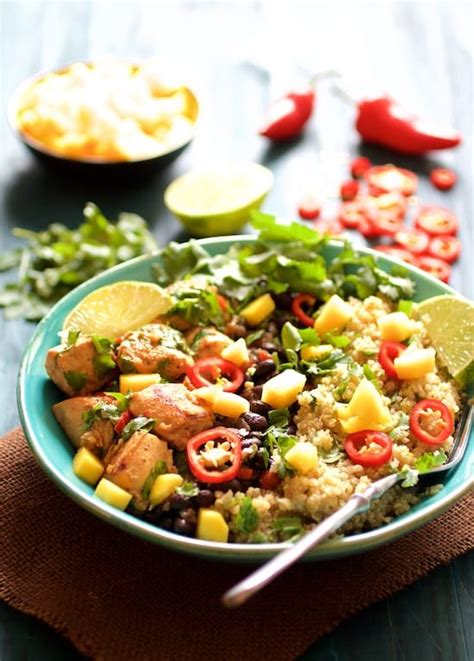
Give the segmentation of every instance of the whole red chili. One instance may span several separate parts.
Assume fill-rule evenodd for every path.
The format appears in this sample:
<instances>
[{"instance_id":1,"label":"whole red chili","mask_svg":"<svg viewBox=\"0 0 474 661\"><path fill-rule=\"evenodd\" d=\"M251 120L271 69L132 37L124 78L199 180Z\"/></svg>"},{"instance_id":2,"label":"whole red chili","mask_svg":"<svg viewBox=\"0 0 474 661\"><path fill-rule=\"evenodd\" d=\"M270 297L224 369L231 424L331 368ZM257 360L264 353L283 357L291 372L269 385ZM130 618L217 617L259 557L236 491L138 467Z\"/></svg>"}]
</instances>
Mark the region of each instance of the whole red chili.
<instances>
[{"instance_id":1,"label":"whole red chili","mask_svg":"<svg viewBox=\"0 0 474 661\"><path fill-rule=\"evenodd\" d=\"M378 361L389 378L394 379L399 379L395 368L394 361L407 347L403 344L399 342L389 341L383 341L380 346L380 349L378 355Z\"/></svg>"},{"instance_id":2,"label":"whole red chili","mask_svg":"<svg viewBox=\"0 0 474 661\"><path fill-rule=\"evenodd\" d=\"M430 176L430 180L433 185L438 189L444 191L450 190L456 184L457 178L455 172L447 168L436 168L431 171Z\"/></svg>"},{"instance_id":3,"label":"whole red chili","mask_svg":"<svg viewBox=\"0 0 474 661\"><path fill-rule=\"evenodd\" d=\"M340 195L343 201L352 201L357 196L359 189L359 185L358 181L353 180L349 180L342 183L340 187Z\"/></svg>"},{"instance_id":4,"label":"whole red chili","mask_svg":"<svg viewBox=\"0 0 474 661\"><path fill-rule=\"evenodd\" d=\"M259 130L259 134L275 141L282 141L289 140L298 136L302 131L313 111L315 99L315 92L313 88L308 87L300 91L291 91L271 104L265 121L263 125Z\"/></svg>"},{"instance_id":5,"label":"whole red chili","mask_svg":"<svg viewBox=\"0 0 474 661\"><path fill-rule=\"evenodd\" d=\"M303 310L303 306L309 308L313 308L316 302L316 298L309 294L302 293L295 296L292 302L291 309L294 316L306 326L313 327L315 322L314 318L309 315Z\"/></svg>"},{"instance_id":6,"label":"whole red chili","mask_svg":"<svg viewBox=\"0 0 474 661\"><path fill-rule=\"evenodd\" d=\"M364 99L357 104L356 129L365 141L384 146L401 153L412 155L420 155L432 150L437 150L455 147L461 143L461 135L455 130L438 127L421 119L415 115L406 111L392 98L384 95L370 99Z\"/></svg>"},{"instance_id":7,"label":"whole red chili","mask_svg":"<svg viewBox=\"0 0 474 661\"><path fill-rule=\"evenodd\" d=\"M409 419L410 430L418 440L426 444L434 446L438 446L444 443L454 430L454 419L451 412L444 403L436 399L425 399L420 401L412 408ZM422 427L422 421L424 416L429 416L431 412L438 412L442 415L439 420L441 427L438 432L434 434Z\"/></svg>"}]
</instances>

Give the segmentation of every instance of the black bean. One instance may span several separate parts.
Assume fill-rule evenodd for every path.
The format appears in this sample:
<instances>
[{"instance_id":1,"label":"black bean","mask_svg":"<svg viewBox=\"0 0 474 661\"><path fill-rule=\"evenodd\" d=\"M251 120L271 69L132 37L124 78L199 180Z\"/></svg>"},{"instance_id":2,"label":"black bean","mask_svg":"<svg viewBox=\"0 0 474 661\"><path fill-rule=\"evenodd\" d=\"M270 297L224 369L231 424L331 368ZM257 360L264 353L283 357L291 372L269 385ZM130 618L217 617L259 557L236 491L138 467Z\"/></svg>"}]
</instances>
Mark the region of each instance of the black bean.
<instances>
[{"instance_id":1,"label":"black bean","mask_svg":"<svg viewBox=\"0 0 474 661\"><path fill-rule=\"evenodd\" d=\"M292 296L288 293L283 293L279 294L273 294L272 297L274 301L277 308L281 310L290 310L292 303Z\"/></svg>"},{"instance_id":2,"label":"black bean","mask_svg":"<svg viewBox=\"0 0 474 661\"><path fill-rule=\"evenodd\" d=\"M237 339L243 337L247 334L247 329L243 324L238 321L238 318L234 318L226 325L226 334L232 338Z\"/></svg>"},{"instance_id":3,"label":"black bean","mask_svg":"<svg viewBox=\"0 0 474 661\"><path fill-rule=\"evenodd\" d=\"M179 517L175 520L173 527L175 532L182 535L189 536L193 536L195 529L195 525L186 521L183 518Z\"/></svg>"},{"instance_id":4,"label":"black bean","mask_svg":"<svg viewBox=\"0 0 474 661\"><path fill-rule=\"evenodd\" d=\"M273 360L269 359L261 362L257 364L253 377L254 382L258 382L263 380L269 378L271 374L275 371L275 364Z\"/></svg>"},{"instance_id":5,"label":"black bean","mask_svg":"<svg viewBox=\"0 0 474 661\"><path fill-rule=\"evenodd\" d=\"M274 321L270 321L267 327L267 332L271 334L273 336L277 334L278 330L277 325Z\"/></svg>"},{"instance_id":6,"label":"black bean","mask_svg":"<svg viewBox=\"0 0 474 661\"><path fill-rule=\"evenodd\" d=\"M263 386L259 385L253 388L252 392L251 401L258 400L261 398L263 390Z\"/></svg>"},{"instance_id":7,"label":"black bean","mask_svg":"<svg viewBox=\"0 0 474 661\"><path fill-rule=\"evenodd\" d=\"M250 403L250 410L251 412L259 414L259 415L267 417L269 412L272 408L267 404L260 400L255 400Z\"/></svg>"},{"instance_id":8,"label":"black bean","mask_svg":"<svg viewBox=\"0 0 474 661\"><path fill-rule=\"evenodd\" d=\"M262 471L266 470L266 462L267 460L261 450L260 450L248 459L248 463L257 470Z\"/></svg>"},{"instance_id":9,"label":"black bean","mask_svg":"<svg viewBox=\"0 0 474 661\"><path fill-rule=\"evenodd\" d=\"M219 422L222 426L235 429L239 431L243 430L249 432L250 428L247 422L242 418L231 418L225 417Z\"/></svg>"},{"instance_id":10,"label":"black bean","mask_svg":"<svg viewBox=\"0 0 474 661\"><path fill-rule=\"evenodd\" d=\"M287 432L289 435L295 435L297 431L297 427L296 424L292 423L291 423L288 425Z\"/></svg>"},{"instance_id":11,"label":"black bean","mask_svg":"<svg viewBox=\"0 0 474 661\"><path fill-rule=\"evenodd\" d=\"M222 491L226 492L226 491L230 490L234 493L241 490L241 484L238 479L234 479L224 483L214 484L209 485L209 488L215 491Z\"/></svg>"},{"instance_id":12,"label":"black bean","mask_svg":"<svg viewBox=\"0 0 474 661\"><path fill-rule=\"evenodd\" d=\"M261 439L254 437L256 436L250 436L242 441L241 447L244 449L252 448L253 446L260 447L261 443Z\"/></svg>"},{"instance_id":13,"label":"black bean","mask_svg":"<svg viewBox=\"0 0 474 661\"><path fill-rule=\"evenodd\" d=\"M171 516L167 516L165 517L160 519L159 524L159 526L165 529L166 530L170 530L173 528L174 520Z\"/></svg>"},{"instance_id":14,"label":"black bean","mask_svg":"<svg viewBox=\"0 0 474 661\"><path fill-rule=\"evenodd\" d=\"M174 494L171 495L168 502L171 509L176 510L181 510L189 506L189 502L190 502L189 498L180 494Z\"/></svg>"},{"instance_id":15,"label":"black bean","mask_svg":"<svg viewBox=\"0 0 474 661\"><path fill-rule=\"evenodd\" d=\"M292 321L292 318L288 315L282 315L276 319L276 323L279 331L282 329L286 322L291 321Z\"/></svg>"},{"instance_id":16,"label":"black bean","mask_svg":"<svg viewBox=\"0 0 474 661\"><path fill-rule=\"evenodd\" d=\"M202 489L195 498L197 505L201 507L208 507L215 503L215 496L211 490L206 489Z\"/></svg>"},{"instance_id":17,"label":"black bean","mask_svg":"<svg viewBox=\"0 0 474 661\"><path fill-rule=\"evenodd\" d=\"M191 507L188 508L180 512L180 517L190 524L195 524L196 522L196 510Z\"/></svg>"},{"instance_id":18,"label":"black bean","mask_svg":"<svg viewBox=\"0 0 474 661\"><path fill-rule=\"evenodd\" d=\"M251 431L265 431L268 427L268 423L267 419L263 416L257 413L251 412L247 412L243 417L250 427Z\"/></svg>"},{"instance_id":19,"label":"black bean","mask_svg":"<svg viewBox=\"0 0 474 661\"><path fill-rule=\"evenodd\" d=\"M278 350L278 349L277 345L273 342L267 341L261 343L261 349L270 352L268 353L272 353Z\"/></svg>"}]
</instances>

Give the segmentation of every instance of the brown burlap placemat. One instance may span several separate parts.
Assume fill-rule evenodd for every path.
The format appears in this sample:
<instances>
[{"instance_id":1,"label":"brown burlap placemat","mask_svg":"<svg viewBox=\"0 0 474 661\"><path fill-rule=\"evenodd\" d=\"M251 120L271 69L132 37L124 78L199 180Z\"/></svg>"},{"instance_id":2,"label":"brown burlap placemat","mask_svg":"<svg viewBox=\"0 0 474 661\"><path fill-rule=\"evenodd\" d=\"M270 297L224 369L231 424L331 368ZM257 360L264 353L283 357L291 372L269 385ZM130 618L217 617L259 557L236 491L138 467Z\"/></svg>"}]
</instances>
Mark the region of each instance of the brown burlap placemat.
<instances>
[{"instance_id":1,"label":"brown burlap placemat","mask_svg":"<svg viewBox=\"0 0 474 661\"><path fill-rule=\"evenodd\" d=\"M471 494L434 522L387 547L362 555L340 560L295 566L241 609L226 612L219 603L220 595L249 572L249 566L209 562L173 553L134 538L86 513L58 491L37 466L21 431L16 429L0 440L0 494L2 503L0 569L0 596L15 608L39 618L67 637L83 653L94 658L119 660L176 659L277 660L294 659L312 643L347 617L406 586L436 567L474 547L473 498Z\"/></svg>"}]
</instances>

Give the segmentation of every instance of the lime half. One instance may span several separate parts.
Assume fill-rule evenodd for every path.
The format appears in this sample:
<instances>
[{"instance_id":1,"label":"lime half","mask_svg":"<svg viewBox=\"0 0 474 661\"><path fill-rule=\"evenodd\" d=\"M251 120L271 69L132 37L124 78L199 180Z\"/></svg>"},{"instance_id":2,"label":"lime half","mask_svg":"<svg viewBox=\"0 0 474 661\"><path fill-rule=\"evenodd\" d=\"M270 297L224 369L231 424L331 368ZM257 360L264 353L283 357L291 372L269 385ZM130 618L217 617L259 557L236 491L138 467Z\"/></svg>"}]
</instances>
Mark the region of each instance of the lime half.
<instances>
[{"instance_id":1,"label":"lime half","mask_svg":"<svg viewBox=\"0 0 474 661\"><path fill-rule=\"evenodd\" d=\"M439 356L451 375L467 390L470 396L474 396L474 304L468 300L448 295L442 295L425 300L417 306L419 318L423 321L429 337Z\"/></svg>"},{"instance_id":2,"label":"lime half","mask_svg":"<svg viewBox=\"0 0 474 661\"><path fill-rule=\"evenodd\" d=\"M75 329L87 334L95 334L113 339L122 336L126 331L136 329L143 325L151 322L157 317L167 312L171 305L171 298L167 292L155 284L136 281L122 281L100 288L86 296L70 313L64 322L63 329Z\"/></svg>"},{"instance_id":3,"label":"lime half","mask_svg":"<svg viewBox=\"0 0 474 661\"><path fill-rule=\"evenodd\" d=\"M251 211L261 206L273 183L273 174L265 167L251 161L241 163L228 163L201 170L192 171L174 180L165 190L164 201L169 210L174 213L187 229L193 234L199 236L209 236L237 233L247 221Z\"/></svg>"}]
</instances>

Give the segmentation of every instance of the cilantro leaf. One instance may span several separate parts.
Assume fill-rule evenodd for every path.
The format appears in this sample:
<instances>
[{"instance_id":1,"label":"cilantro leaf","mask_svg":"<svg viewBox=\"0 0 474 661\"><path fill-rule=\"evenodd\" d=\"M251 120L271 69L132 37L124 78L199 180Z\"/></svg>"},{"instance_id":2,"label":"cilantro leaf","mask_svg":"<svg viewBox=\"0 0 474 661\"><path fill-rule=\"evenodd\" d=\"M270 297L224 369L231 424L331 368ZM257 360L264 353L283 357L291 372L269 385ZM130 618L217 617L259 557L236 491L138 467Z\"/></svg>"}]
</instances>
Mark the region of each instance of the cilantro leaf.
<instances>
[{"instance_id":1,"label":"cilantro leaf","mask_svg":"<svg viewBox=\"0 0 474 661\"><path fill-rule=\"evenodd\" d=\"M252 533L258 526L260 519L259 515L252 503L252 499L248 496L243 499L238 512L235 518L235 525L238 530L243 533Z\"/></svg>"},{"instance_id":2,"label":"cilantro leaf","mask_svg":"<svg viewBox=\"0 0 474 661\"><path fill-rule=\"evenodd\" d=\"M142 497L146 500L148 499L150 495L151 489L156 478L157 477L168 472L168 468L166 462L160 459L155 465L150 472L145 481L142 488L141 493Z\"/></svg>"},{"instance_id":3,"label":"cilantro leaf","mask_svg":"<svg viewBox=\"0 0 474 661\"><path fill-rule=\"evenodd\" d=\"M76 371L65 371L64 376L68 384L72 389L73 391L78 392L83 388L87 381L87 375L83 373Z\"/></svg>"},{"instance_id":4,"label":"cilantro leaf","mask_svg":"<svg viewBox=\"0 0 474 661\"><path fill-rule=\"evenodd\" d=\"M303 526L301 520L298 516L287 516L285 517L278 517L273 524L273 530L277 532L282 539L286 541L291 540L299 536L303 533Z\"/></svg>"},{"instance_id":5,"label":"cilantro leaf","mask_svg":"<svg viewBox=\"0 0 474 661\"><path fill-rule=\"evenodd\" d=\"M140 431L149 431L153 428L156 423L157 422L153 419L142 416L137 416L139 417L134 418L123 428L122 435L123 440L128 440L135 432Z\"/></svg>"},{"instance_id":6,"label":"cilantro leaf","mask_svg":"<svg viewBox=\"0 0 474 661\"><path fill-rule=\"evenodd\" d=\"M443 448L439 448L433 452L427 452L422 455L416 460L415 465L419 473L424 473L428 472L434 468L442 465L446 462L447 458L446 453Z\"/></svg>"},{"instance_id":7,"label":"cilantro leaf","mask_svg":"<svg viewBox=\"0 0 474 661\"><path fill-rule=\"evenodd\" d=\"M199 492L199 488L195 483L185 481L182 485L176 488L176 493L183 496L191 498L197 496Z\"/></svg>"}]
</instances>

